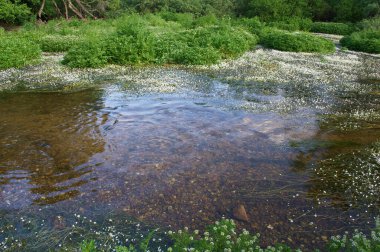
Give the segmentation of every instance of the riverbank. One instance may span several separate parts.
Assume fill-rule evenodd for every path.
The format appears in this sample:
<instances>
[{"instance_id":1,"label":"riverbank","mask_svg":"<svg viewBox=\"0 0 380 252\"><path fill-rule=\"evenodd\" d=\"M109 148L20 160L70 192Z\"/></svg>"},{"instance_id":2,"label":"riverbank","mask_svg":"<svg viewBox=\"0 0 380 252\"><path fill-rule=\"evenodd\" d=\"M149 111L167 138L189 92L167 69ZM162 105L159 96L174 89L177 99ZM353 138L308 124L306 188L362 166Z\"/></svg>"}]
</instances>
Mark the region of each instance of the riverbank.
<instances>
[{"instance_id":1,"label":"riverbank","mask_svg":"<svg viewBox=\"0 0 380 252\"><path fill-rule=\"evenodd\" d=\"M176 82L176 80L168 80L174 76L159 76L160 69L180 68L191 71L201 71L227 82L243 80L258 82L319 82L332 83L357 82L380 79L380 56L378 55L356 52L338 49L336 53L327 55L308 53L285 52L257 47L256 50L248 52L238 59L221 61L221 63L209 66L160 66L130 67L111 65L96 69L73 69L65 66L60 63L63 59L63 54L55 53L44 53L40 64L18 69L14 68L0 71L0 91L73 91L92 87L109 82L123 82L132 80L140 80L146 82ZM144 74L145 71L155 72L154 77Z\"/></svg>"}]
</instances>

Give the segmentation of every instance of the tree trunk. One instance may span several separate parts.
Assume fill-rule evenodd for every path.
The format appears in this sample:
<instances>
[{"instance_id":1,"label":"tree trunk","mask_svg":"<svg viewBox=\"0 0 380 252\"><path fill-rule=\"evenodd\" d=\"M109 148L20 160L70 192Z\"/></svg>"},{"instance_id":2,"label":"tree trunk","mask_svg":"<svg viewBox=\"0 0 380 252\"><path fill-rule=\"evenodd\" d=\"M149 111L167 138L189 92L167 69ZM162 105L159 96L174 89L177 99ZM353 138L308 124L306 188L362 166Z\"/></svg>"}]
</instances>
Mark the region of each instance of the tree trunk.
<instances>
[{"instance_id":1,"label":"tree trunk","mask_svg":"<svg viewBox=\"0 0 380 252\"><path fill-rule=\"evenodd\" d=\"M72 0L67 0L68 2L68 7L76 14L78 18L83 19L84 19L84 17L80 11L75 7L71 1Z\"/></svg>"},{"instance_id":2,"label":"tree trunk","mask_svg":"<svg viewBox=\"0 0 380 252\"><path fill-rule=\"evenodd\" d=\"M42 2L40 8L38 12L38 18L41 22L42 19L42 17L43 9L44 9L46 0L42 0Z\"/></svg>"},{"instance_id":3,"label":"tree trunk","mask_svg":"<svg viewBox=\"0 0 380 252\"><path fill-rule=\"evenodd\" d=\"M65 10L65 19L68 20L69 19L68 8L66 1L67 0L63 0L63 2Z\"/></svg>"}]
</instances>

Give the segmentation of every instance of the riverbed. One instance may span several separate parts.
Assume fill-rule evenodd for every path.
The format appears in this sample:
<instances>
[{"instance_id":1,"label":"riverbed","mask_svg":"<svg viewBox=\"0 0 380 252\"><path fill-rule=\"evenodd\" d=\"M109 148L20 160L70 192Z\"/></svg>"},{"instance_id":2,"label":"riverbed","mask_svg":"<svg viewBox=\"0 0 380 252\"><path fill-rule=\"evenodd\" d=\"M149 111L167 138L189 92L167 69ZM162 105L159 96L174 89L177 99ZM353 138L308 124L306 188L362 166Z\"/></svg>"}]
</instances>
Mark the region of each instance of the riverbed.
<instances>
[{"instance_id":1,"label":"riverbed","mask_svg":"<svg viewBox=\"0 0 380 252\"><path fill-rule=\"evenodd\" d=\"M200 229L223 217L235 219L239 227L260 233L263 246L280 241L307 250L324 247L329 237L359 228L367 233L374 225L380 209L380 80L379 56L343 51L328 55L289 53L259 48L236 59L205 67L162 66L158 67L111 67L96 70L71 70L59 65L60 55L45 55L44 62L37 66L21 70L0 71L3 92L0 96L0 250L13 248L32 251L69 246L79 240L97 238L105 249L114 244L127 244L139 241L152 229L158 229L152 242L158 251L169 245L164 232L181 228ZM234 213L234 209L244 206L248 219L243 222Z\"/></svg>"}]
</instances>

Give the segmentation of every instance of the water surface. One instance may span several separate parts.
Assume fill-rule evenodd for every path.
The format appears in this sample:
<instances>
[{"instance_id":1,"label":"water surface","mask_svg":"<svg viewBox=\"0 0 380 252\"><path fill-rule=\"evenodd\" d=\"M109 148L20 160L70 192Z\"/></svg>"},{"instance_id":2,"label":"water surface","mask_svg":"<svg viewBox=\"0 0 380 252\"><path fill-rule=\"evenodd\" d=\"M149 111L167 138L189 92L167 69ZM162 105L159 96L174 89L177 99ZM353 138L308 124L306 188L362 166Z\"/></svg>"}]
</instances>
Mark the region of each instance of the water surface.
<instances>
[{"instance_id":1,"label":"water surface","mask_svg":"<svg viewBox=\"0 0 380 252\"><path fill-rule=\"evenodd\" d=\"M75 234L104 240L103 247L110 246L111 241L123 244L140 239L148 229L158 228L162 231L187 227L197 230L223 217L234 218L232 209L243 204L249 217L249 222L237 221L239 227L261 233L263 246L275 242L284 242L307 250L313 247L322 248L329 236L359 228L367 232L374 226L374 217L379 214L380 172L380 88L378 82L354 82L341 85L318 83L259 83L242 81L225 83L200 73L176 69L148 69L144 75L169 76L173 82L159 81L146 83L142 80L107 84L100 88L73 93L9 93L0 95L0 249L13 247L37 251L46 248L55 248L70 243ZM157 247L165 247L166 241L156 239Z\"/></svg>"}]
</instances>

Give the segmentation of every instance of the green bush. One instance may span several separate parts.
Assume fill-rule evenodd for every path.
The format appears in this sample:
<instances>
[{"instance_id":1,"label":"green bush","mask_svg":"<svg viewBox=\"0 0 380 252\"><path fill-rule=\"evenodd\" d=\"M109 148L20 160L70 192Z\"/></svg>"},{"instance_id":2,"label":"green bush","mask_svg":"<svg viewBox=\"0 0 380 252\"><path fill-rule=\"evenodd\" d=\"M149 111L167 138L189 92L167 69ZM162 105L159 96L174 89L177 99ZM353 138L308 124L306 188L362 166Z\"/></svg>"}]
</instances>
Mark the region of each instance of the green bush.
<instances>
[{"instance_id":1,"label":"green bush","mask_svg":"<svg viewBox=\"0 0 380 252\"><path fill-rule=\"evenodd\" d=\"M306 33L301 32L293 33L283 31L275 30L271 30L264 33L261 38L261 44L266 47L275 49L283 51L300 52L310 52L327 53L331 53L335 51L335 45L329 40L316 36Z\"/></svg>"},{"instance_id":2,"label":"green bush","mask_svg":"<svg viewBox=\"0 0 380 252\"><path fill-rule=\"evenodd\" d=\"M216 25L220 22L216 16L212 14L209 14L204 16L198 17L198 18L194 20L194 26L197 27L203 27L212 25Z\"/></svg>"},{"instance_id":3,"label":"green bush","mask_svg":"<svg viewBox=\"0 0 380 252\"><path fill-rule=\"evenodd\" d=\"M211 47L192 47L187 46L183 47L181 52L173 54L172 59L173 57L173 63L179 64L190 65L205 65L217 63L221 58L220 54L215 48Z\"/></svg>"},{"instance_id":4,"label":"green bush","mask_svg":"<svg viewBox=\"0 0 380 252\"><path fill-rule=\"evenodd\" d=\"M220 52L222 58L236 57L242 54L253 47L257 42L257 37L249 33L244 30L238 28L234 28L230 26L221 26L215 27L198 28L190 31L183 32L182 36L187 39L189 46L196 46L204 48L210 47L214 48Z\"/></svg>"},{"instance_id":5,"label":"green bush","mask_svg":"<svg viewBox=\"0 0 380 252\"><path fill-rule=\"evenodd\" d=\"M313 23L310 30L311 32L322 33L330 34L343 35L348 35L352 33L355 29L353 25L351 24L340 23L326 22L317 22Z\"/></svg>"},{"instance_id":6,"label":"green bush","mask_svg":"<svg viewBox=\"0 0 380 252\"><path fill-rule=\"evenodd\" d=\"M140 64L153 63L155 60L155 48L156 36L151 33L147 28L144 22L138 18L134 18L129 20L126 24L118 27L116 33L109 37L106 41L106 52L109 57L109 62L115 64L123 65L134 64Z\"/></svg>"},{"instance_id":7,"label":"green bush","mask_svg":"<svg viewBox=\"0 0 380 252\"><path fill-rule=\"evenodd\" d=\"M21 37L13 36L8 36L4 35L0 37L0 69L4 69L13 67L17 67L16 68L34 64L39 62L41 56L41 52L40 48L37 44L30 40Z\"/></svg>"},{"instance_id":8,"label":"green bush","mask_svg":"<svg viewBox=\"0 0 380 252\"><path fill-rule=\"evenodd\" d=\"M311 28L313 23L311 19L298 17L293 17L289 18L286 18L280 21L271 22L270 21L269 26L277 28L282 30L295 31L309 31Z\"/></svg>"},{"instance_id":9,"label":"green bush","mask_svg":"<svg viewBox=\"0 0 380 252\"><path fill-rule=\"evenodd\" d=\"M1 0L0 3L0 21L8 23L15 23L19 24L24 22L30 18L31 14L30 10L26 4L20 4L20 2L19 1Z\"/></svg>"},{"instance_id":10,"label":"green bush","mask_svg":"<svg viewBox=\"0 0 380 252\"><path fill-rule=\"evenodd\" d=\"M62 63L70 67L75 68L94 68L101 67L107 64L107 55L106 57L104 46L102 42L96 42L88 40L81 43L72 47L67 53L64 57Z\"/></svg>"},{"instance_id":11,"label":"green bush","mask_svg":"<svg viewBox=\"0 0 380 252\"><path fill-rule=\"evenodd\" d=\"M380 16L376 17L370 19L367 19L362 21L357 24L358 29L363 30L380 30Z\"/></svg>"},{"instance_id":12,"label":"green bush","mask_svg":"<svg viewBox=\"0 0 380 252\"><path fill-rule=\"evenodd\" d=\"M164 12L160 12L159 14L163 19L167 21L171 21L176 22L182 25L182 27L187 28L191 28L193 25L194 19L194 15L190 13L180 13Z\"/></svg>"},{"instance_id":13,"label":"green bush","mask_svg":"<svg viewBox=\"0 0 380 252\"><path fill-rule=\"evenodd\" d=\"M43 52L65 52L67 51L74 46L75 46L79 44L84 41L83 40L76 36L68 35L69 36L51 35L50 35L42 37L39 41L40 46Z\"/></svg>"},{"instance_id":14,"label":"green bush","mask_svg":"<svg viewBox=\"0 0 380 252\"><path fill-rule=\"evenodd\" d=\"M379 54L380 52L380 30L374 31L376 30L366 30L364 31L356 32L352 34L341 39L340 44L341 42L341 45L351 50L358 51L360 51L370 53L374 53Z\"/></svg>"},{"instance_id":15,"label":"green bush","mask_svg":"<svg viewBox=\"0 0 380 252\"><path fill-rule=\"evenodd\" d=\"M250 32L254 34L259 34L264 27L264 24L260 21L258 17L254 17L256 18L241 18L233 20L233 24L236 26L239 26L244 28Z\"/></svg>"}]
</instances>

